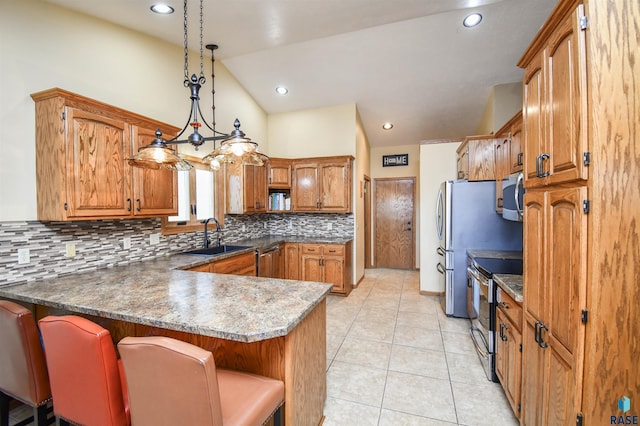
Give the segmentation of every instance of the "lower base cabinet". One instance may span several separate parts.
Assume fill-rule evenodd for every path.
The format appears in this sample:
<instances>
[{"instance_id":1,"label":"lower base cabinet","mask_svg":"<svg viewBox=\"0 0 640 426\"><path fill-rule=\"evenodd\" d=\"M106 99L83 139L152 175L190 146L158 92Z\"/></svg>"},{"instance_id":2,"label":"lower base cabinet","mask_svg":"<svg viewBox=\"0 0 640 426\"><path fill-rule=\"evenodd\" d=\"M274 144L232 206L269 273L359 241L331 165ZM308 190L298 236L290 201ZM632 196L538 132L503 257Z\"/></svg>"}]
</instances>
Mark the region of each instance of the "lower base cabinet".
<instances>
[{"instance_id":1,"label":"lower base cabinet","mask_svg":"<svg viewBox=\"0 0 640 426\"><path fill-rule=\"evenodd\" d=\"M501 383L509 402L516 417L520 418L521 406L521 379L522 357L522 336L520 327L513 321L510 318L506 312L509 307L505 309L504 306L510 306L506 304L498 307L497 312L496 319L498 335L497 337L496 360L496 373ZM519 310L520 320L523 312ZM505 303L516 303L512 301ZM506 296L503 292L503 297Z\"/></svg>"},{"instance_id":2,"label":"lower base cabinet","mask_svg":"<svg viewBox=\"0 0 640 426\"><path fill-rule=\"evenodd\" d=\"M333 285L331 293L347 296L351 291L353 286L351 281L352 273L351 250L351 241L344 244L301 244L300 252L301 279L307 281L325 282Z\"/></svg>"},{"instance_id":3,"label":"lower base cabinet","mask_svg":"<svg viewBox=\"0 0 640 426\"><path fill-rule=\"evenodd\" d=\"M194 267L189 269L190 271L203 272L238 275L249 276L256 276L256 261L255 252L252 251L247 253L241 254Z\"/></svg>"}]
</instances>

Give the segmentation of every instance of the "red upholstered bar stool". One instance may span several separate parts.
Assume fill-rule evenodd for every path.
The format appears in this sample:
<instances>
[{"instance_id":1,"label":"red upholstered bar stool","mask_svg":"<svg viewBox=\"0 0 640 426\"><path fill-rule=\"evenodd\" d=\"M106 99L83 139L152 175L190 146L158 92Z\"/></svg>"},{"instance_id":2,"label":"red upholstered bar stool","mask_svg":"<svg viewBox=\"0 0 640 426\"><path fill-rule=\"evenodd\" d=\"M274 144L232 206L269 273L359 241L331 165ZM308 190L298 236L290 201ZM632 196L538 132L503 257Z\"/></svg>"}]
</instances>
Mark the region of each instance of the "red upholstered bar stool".
<instances>
[{"instance_id":1,"label":"red upholstered bar stool","mask_svg":"<svg viewBox=\"0 0 640 426\"><path fill-rule=\"evenodd\" d=\"M54 404L54 412L56 416L69 422L92 426L122 426L130 424L126 386L121 366L117 358L115 350L109 331L87 319L75 316L48 316L38 322L43 337L45 356L49 374Z\"/></svg>"},{"instance_id":2,"label":"red upholstered bar stool","mask_svg":"<svg viewBox=\"0 0 640 426\"><path fill-rule=\"evenodd\" d=\"M129 389L132 421L135 426L171 426L175 425L224 426L240 425L245 426L262 426L273 416L275 425L282 425L282 408L284 400L284 383L280 381L253 374L217 369L211 352L185 342L165 337L126 337L117 344L123 363Z\"/></svg>"},{"instance_id":3,"label":"red upholstered bar stool","mask_svg":"<svg viewBox=\"0 0 640 426\"><path fill-rule=\"evenodd\" d=\"M39 333L31 312L21 305L5 300L0 300L0 426L8 426L9 418L9 402L12 397L34 408L34 416L31 420L38 426L47 424L47 404L51 399L51 393L45 360Z\"/></svg>"}]
</instances>

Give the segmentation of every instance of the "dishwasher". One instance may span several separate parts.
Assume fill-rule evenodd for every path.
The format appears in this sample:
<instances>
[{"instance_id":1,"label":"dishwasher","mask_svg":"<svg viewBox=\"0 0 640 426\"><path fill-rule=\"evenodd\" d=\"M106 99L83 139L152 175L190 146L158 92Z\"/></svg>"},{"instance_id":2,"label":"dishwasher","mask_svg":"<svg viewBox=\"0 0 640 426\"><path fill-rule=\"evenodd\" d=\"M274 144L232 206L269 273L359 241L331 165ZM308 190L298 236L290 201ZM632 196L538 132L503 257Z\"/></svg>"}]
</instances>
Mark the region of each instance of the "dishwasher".
<instances>
[{"instance_id":1,"label":"dishwasher","mask_svg":"<svg viewBox=\"0 0 640 426\"><path fill-rule=\"evenodd\" d=\"M276 244L263 248L256 250L257 268L257 276L261 277L282 278L281 273L281 261L280 244Z\"/></svg>"}]
</instances>

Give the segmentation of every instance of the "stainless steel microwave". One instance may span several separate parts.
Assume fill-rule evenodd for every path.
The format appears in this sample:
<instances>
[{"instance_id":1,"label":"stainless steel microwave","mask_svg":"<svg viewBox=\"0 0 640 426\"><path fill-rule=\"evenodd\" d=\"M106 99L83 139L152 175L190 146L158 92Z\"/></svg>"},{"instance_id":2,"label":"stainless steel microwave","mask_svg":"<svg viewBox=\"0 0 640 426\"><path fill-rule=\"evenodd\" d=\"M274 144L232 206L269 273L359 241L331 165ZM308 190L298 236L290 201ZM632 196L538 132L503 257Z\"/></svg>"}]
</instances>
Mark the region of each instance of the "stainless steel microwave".
<instances>
[{"instance_id":1,"label":"stainless steel microwave","mask_svg":"<svg viewBox=\"0 0 640 426\"><path fill-rule=\"evenodd\" d=\"M503 198L504 202L503 209L503 219L522 222L523 218L523 198L524 194L523 177L523 173L517 173L509 176L508 178L503 180Z\"/></svg>"}]
</instances>

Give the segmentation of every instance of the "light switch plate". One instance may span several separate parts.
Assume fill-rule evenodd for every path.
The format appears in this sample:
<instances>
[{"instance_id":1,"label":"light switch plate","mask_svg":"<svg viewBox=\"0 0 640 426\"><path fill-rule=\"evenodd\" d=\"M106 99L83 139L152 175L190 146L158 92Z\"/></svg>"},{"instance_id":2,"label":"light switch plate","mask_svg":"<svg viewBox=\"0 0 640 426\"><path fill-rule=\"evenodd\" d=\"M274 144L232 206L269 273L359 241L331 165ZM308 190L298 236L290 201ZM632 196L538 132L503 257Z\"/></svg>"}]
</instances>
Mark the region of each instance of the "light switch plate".
<instances>
[{"instance_id":1,"label":"light switch plate","mask_svg":"<svg viewBox=\"0 0 640 426\"><path fill-rule=\"evenodd\" d=\"M159 244L160 240L160 234L158 233L153 233L155 234L151 234L150 237L149 241L150 245L155 245Z\"/></svg>"},{"instance_id":2,"label":"light switch plate","mask_svg":"<svg viewBox=\"0 0 640 426\"><path fill-rule=\"evenodd\" d=\"M30 261L30 252L28 248L24 248L22 249L18 249L18 264L28 264Z\"/></svg>"}]
</instances>

